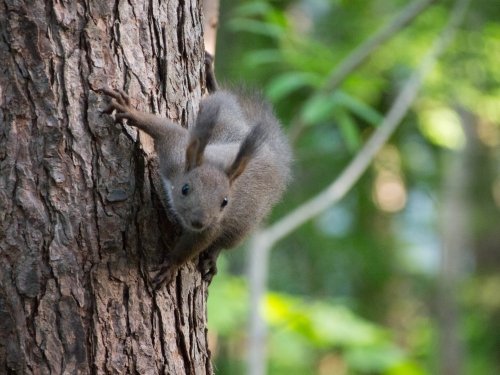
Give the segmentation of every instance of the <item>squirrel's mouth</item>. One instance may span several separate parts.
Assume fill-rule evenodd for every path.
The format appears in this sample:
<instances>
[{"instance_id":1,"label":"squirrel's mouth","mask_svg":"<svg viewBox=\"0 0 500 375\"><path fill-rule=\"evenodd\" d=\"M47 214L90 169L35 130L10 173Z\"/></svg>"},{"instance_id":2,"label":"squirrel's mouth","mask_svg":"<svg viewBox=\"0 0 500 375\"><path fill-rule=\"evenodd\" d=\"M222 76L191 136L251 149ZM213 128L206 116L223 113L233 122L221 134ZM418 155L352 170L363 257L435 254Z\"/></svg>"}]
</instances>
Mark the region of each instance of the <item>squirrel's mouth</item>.
<instances>
[{"instance_id":1,"label":"squirrel's mouth","mask_svg":"<svg viewBox=\"0 0 500 375\"><path fill-rule=\"evenodd\" d=\"M184 220L185 226L190 230L194 232L201 232L208 228L210 225L210 220L208 219L193 218L191 219Z\"/></svg>"},{"instance_id":2,"label":"squirrel's mouth","mask_svg":"<svg viewBox=\"0 0 500 375\"><path fill-rule=\"evenodd\" d=\"M191 227L196 230L198 231L202 231L200 230L204 229L205 225L203 222L197 220L193 220L192 222L191 220Z\"/></svg>"}]
</instances>

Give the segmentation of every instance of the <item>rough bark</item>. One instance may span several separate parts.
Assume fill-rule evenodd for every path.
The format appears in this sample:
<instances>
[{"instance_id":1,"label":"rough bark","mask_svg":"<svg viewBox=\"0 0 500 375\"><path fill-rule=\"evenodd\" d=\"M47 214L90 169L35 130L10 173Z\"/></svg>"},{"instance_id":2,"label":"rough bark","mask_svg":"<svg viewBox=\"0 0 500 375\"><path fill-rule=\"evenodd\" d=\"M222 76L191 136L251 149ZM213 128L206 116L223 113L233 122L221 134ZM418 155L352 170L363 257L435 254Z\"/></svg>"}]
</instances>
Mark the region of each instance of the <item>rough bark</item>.
<instances>
[{"instance_id":1,"label":"rough bark","mask_svg":"<svg viewBox=\"0 0 500 375\"><path fill-rule=\"evenodd\" d=\"M156 162L151 140L133 129L113 124L109 117L99 115L107 101L95 91L103 87L124 88L136 101L138 108L160 113L186 126L193 121L203 89L203 39L199 4L194 0L103 2L95 0L69 2L5 0L0 6L0 373L35 374L158 374L204 374L212 372L206 334L206 306L207 286L203 284L194 264L185 266L171 285L151 294L146 287L146 269L161 260L162 256L174 243L178 230L169 220L162 207L155 171Z\"/></svg>"}]
</instances>

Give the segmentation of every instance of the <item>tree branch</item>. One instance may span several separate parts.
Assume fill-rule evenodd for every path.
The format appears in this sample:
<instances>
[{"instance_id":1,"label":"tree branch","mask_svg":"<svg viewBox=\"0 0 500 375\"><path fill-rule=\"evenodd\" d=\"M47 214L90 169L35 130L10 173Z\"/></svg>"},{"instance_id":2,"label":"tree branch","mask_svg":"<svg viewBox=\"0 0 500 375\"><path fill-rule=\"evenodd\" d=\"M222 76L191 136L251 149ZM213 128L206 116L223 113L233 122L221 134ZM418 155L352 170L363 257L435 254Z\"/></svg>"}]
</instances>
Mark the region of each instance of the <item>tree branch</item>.
<instances>
[{"instance_id":1,"label":"tree branch","mask_svg":"<svg viewBox=\"0 0 500 375\"><path fill-rule=\"evenodd\" d=\"M332 91L336 90L349 74L350 74L357 68L381 45L396 35L401 30L407 26L419 15L437 0L422 0L411 3L396 16L392 22L381 29L369 38L348 55L331 73L325 88L326 91Z\"/></svg>"}]
</instances>

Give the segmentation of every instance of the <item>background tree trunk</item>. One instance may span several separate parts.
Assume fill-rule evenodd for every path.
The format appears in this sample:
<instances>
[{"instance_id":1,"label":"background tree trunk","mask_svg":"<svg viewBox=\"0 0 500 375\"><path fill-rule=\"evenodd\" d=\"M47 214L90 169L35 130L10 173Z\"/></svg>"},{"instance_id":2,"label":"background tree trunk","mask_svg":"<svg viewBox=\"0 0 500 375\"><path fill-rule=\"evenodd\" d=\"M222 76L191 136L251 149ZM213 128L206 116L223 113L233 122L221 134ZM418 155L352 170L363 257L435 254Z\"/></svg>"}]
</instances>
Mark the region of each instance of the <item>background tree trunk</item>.
<instances>
[{"instance_id":1,"label":"background tree trunk","mask_svg":"<svg viewBox=\"0 0 500 375\"><path fill-rule=\"evenodd\" d=\"M474 115L458 104L455 112L460 118L466 139L466 143L463 150L456 151L447 155L443 191L443 204L441 216L441 269L438 286L437 315L439 338L439 357L440 375L464 375L467 361L467 350L461 329L463 312L460 299L464 284L473 269L473 219L471 187L474 176L474 165L481 165L475 162L475 158L481 148L476 132L477 123Z\"/></svg>"},{"instance_id":2,"label":"background tree trunk","mask_svg":"<svg viewBox=\"0 0 500 375\"><path fill-rule=\"evenodd\" d=\"M200 6L195 0L102 2L97 0L68 2L5 0L0 6L0 373L37 374L74 374L78 373L203 374L212 372L206 334L206 306L207 286L202 282L194 264L184 267L172 285L152 294L146 288L146 269L159 261L175 240L178 230L166 217L159 198L152 141L132 128L114 125L109 117L99 115L107 101L95 91L103 87L122 88L129 92L139 109L160 113L185 126L193 121L203 89L203 47Z\"/></svg>"}]
</instances>

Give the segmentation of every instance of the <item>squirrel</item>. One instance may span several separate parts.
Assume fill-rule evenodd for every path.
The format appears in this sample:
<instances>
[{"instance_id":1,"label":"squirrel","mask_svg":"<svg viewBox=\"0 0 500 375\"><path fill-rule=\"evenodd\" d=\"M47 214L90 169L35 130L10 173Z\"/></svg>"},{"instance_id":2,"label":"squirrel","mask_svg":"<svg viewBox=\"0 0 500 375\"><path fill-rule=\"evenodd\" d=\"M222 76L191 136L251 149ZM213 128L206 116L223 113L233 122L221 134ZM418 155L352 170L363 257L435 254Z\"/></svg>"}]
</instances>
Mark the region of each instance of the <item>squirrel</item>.
<instances>
[{"instance_id":1,"label":"squirrel","mask_svg":"<svg viewBox=\"0 0 500 375\"><path fill-rule=\"evenodd\" d=\"M180 267L189 260L200 254L199 267L203 279L209 283L217 272L216 261L221 250L235 247L265 218L273 205L279 201L290 179L291 149L271 106L256 94L246 94L220 90L214 74L212 56L206 53L205 61L206 83L209 95L202 99L194 126L189 130L166 119L153 114L141 112L132 107L129 96L122 90L101 89L103 93L111 98L111 103L103 113L111 114L115 110L115 121L128 120L128 124L143 130L153 138L159 161L159 173L163 182L167 204L182 227L182 234L174 249L165 255L165 260L151 282L155 289L172 280Z\"/></svg>"}]
</instances>

